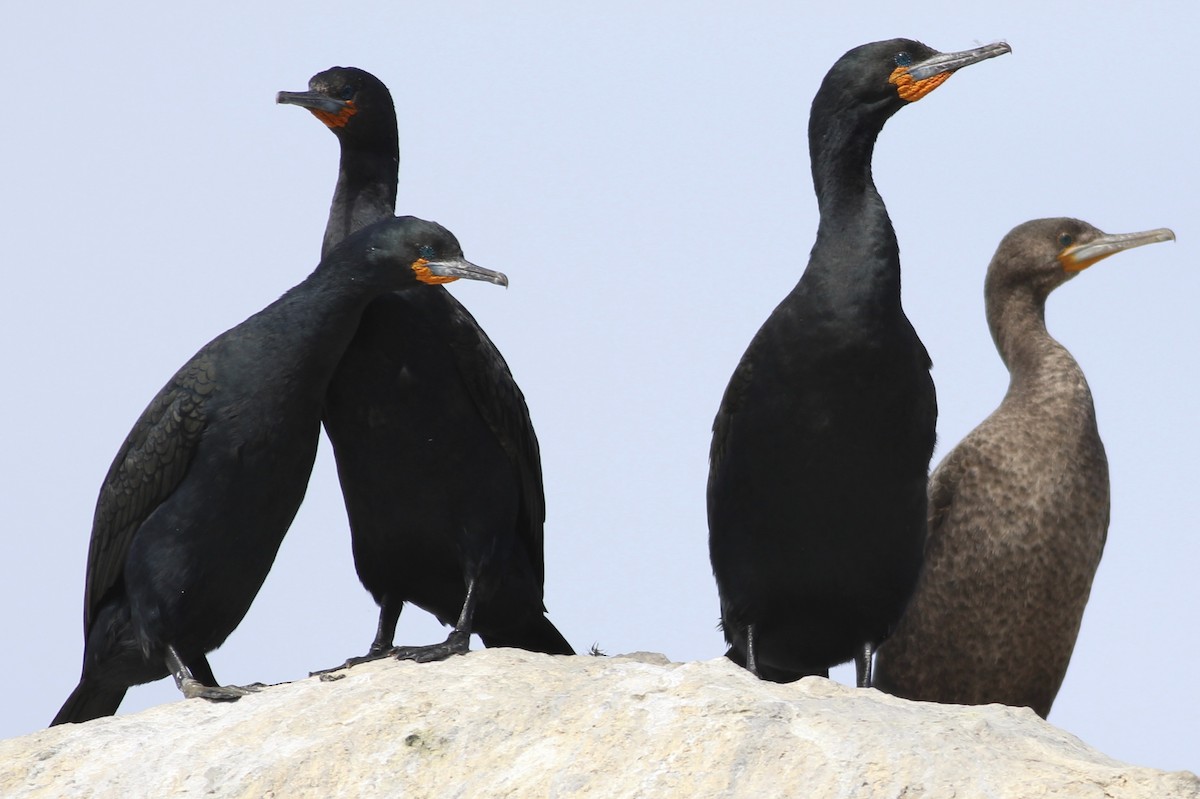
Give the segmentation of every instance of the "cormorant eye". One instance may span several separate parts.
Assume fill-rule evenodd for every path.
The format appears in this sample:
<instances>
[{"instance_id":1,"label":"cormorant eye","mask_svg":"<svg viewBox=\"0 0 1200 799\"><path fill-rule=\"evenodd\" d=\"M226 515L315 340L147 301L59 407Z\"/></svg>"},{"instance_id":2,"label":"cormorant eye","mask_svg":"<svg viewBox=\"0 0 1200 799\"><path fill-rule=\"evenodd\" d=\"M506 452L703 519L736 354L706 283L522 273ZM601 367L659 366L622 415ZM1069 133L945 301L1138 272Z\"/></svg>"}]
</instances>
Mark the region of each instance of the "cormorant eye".
<instances>
[{"instance_id":1,"label":"cormorant eye","mask_svg":"<svg viewBox=\"0 0 1200 799\"><path fill-rule=\"evenodd\" d=\"M340 98L347 101L352 99L355 93L355 89L351 86L348 85L343 87L340 93Z\"/></svg>"},{"instance_id":2,"label":"cormorant eye","mask_svg":"<svg viewBox=\"0 0 1200 799\"><path fill-rule=\"evenodd\" d=\"M1067 233L1060 234L1059 241L1060 245L1065 248L1071 245L1074 239L1071 235Z\"/></svg>"},{"instance_id":3,"label":"cormorant eye","mask_svg":"<svg viewBox=\"0 0 1200 799\"><path fill-rule=\"evenodd\" d=\"M419 249L419 254L422 259L429 260L433 258L435 254L434 248L427 244L421 246Z\"/></svg>"},{"instance_id":4,"label":"cormorant eye","mask_svg":"<svg viewBox=\"0 0 1200 799\"><path fill-rule=\"evenodd\" d=\"M895 57L895 62L898 67L909 67L912 63L912 56L906 52L900 52Z\"/></svg>"}]
</instances>

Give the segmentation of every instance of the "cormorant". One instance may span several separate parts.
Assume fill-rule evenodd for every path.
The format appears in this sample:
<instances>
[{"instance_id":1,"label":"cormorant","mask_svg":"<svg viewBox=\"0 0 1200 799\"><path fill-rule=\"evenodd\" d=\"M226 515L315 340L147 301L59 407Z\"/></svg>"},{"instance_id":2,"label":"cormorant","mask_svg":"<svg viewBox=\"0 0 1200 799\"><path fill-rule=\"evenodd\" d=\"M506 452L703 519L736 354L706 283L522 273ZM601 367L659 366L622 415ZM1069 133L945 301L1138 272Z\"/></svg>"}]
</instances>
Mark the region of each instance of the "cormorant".
<instances>
[{"instance_id":1,"label":"cormorant","mask_svg":"<svg viewBox=\"0 0 1200 799\"><path fill-rule=\"evenodd\" d=\"M929 479L929 528L924 568L910 603L891 638L879 650L877 687L904 698L963 704L999 703L1029 707L1045 718L1064 678L1105 541L1109 519L1109 476L1104 448L1098 433L1092 397L1084 374L1070 353L1046 331L1044 312L1049 293L1100 259L1126 249L1175 238L1169 229L1110 236L1077 219L1039 219L1017 226L1003 239L988 269L985 284L986 316L993 340L1011 376L1008 390L999 407L948 454Z\"/></svg>"},{"instance_id":2,"label":"cormorant","mask_svg":"<svg viewBox=\"0 0 1200 799\"><path fill-rule=\"evenodd\" d=\"M102 484L95 512L87 565L84 611L85 650L81 680L52 723L79 722L115 713L128 687L172 675L184 696L233 701L246 691L217 685L205 655L220 645L242 620L267 575L284 536L304 496L318 442L321 410L327 384L369 301L384 292L467 277L508 285L506 277L466 262L454 236L437 224L406 216L374 224L329 253L310 276L271 305L208 343L171 378L142 414L118 452Z\"/></svg>"},{"instance_id":3,"label":"cormorant","mask_svg":"<svg viewBox=\"0 0 1200 799\"><path fill-rule=\"evenodd\" d=\"M367 655L346 660L348 665L392 653L421 662L467 652L471 632L477 633L486 646L508 646L554 654L573 654L572 648L544 614L543 528L545 511L539 448L525 401L501 354L470 314L449 292L440 289L417 293L392 293L370 304L327 392L324 423L333 447L350 524L355 567L361 581L380 607L378 630ZM341 152L339 172L323 246L325 251L359 227L392 214L396 199L398 158L397 123L391 95L380 80L359 68L335 67L311 77L307 92L279 92L276 101L306 107L338 137ZM454 629L439 645L393 649L395 628L404 602L412 602Z\"/></svg>"},{"instance_id":4,"label":"cormorant","mask_svg":"<svg viewBox=\"0 0 1200 799\"><path fill-rule=\"evenodd\" d=\"M707 495L711 560L720 595L722 625L731 657L761 677L781 682L828 673L829 666L855 658L859 685L870 685L871 653L898 619L917 579L925 533L925 487L935 434L936 404L929 357L901 307L899 258L895 233L871 175L871 157L878 132L895 112L936 88L958 69L1011 51L1004 43L946 55L912 40L897 39L859 46L843 55L826 75L813 101L809 125L810 157L820 216L817 239L804 274L754 337L731 378L714 421Z\"/></svg>"}]
</instances>

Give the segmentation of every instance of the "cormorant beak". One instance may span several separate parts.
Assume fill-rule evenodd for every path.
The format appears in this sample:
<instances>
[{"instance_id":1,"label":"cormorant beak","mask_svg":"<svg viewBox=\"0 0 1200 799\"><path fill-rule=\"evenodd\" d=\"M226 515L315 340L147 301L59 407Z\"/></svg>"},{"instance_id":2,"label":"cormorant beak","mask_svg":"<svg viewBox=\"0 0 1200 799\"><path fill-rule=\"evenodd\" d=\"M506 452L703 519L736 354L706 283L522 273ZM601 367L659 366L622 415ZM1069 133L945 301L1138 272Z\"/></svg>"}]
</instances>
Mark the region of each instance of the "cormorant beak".
<instances>
[{"instance_id":1,"label":"cormorant beak","mask_svg":"<svg viewBox=\"0 0 1200 799\"><path fill-rule=\"evenodd\" d=\"M915 83L943 73L951 73L967 66L1011 52L1011 48L1006 42L998 42L973 49L951 53L939 53L925 60L907 67L907 73Z\"/></svg>"},{"instance_id":2,"label":"cormorant beak","mask_svg":"<svg viewBox=\"0 0 1200 799\"><path fill-rule=\"evenodd\" d=\"M1170 229L1162 228L1141 232L1122 234L1105 234L1088 243L1069 246L1062 250L1057 257L1064 270L1070 272L1082 271L1102 259L1122 251L1153 243L1176 240L1175 234Z\"/></svg>"},{"instance_id":3,"label":"cormorant beak","mask_svg":"<svg viewBox=\"0 0 1200 799\"><path fill-rule=\"evenodd\" d=\"M333 99L319 92L312 91L296 92L281 91L277 93L276 100L277 104L294 104L315 111L319 111L329 114L336 115L346 107L347 102Z\"/></svg>"},{"instance_id":4,"label":"cormorant beak","mask_svg":"<svg viewBox=\"0 0 1200 799\"><path fill-rule=\"evenodd\" d=\"M506 287L508 286L508 277L502 273L487 269L474 264L461 257L431 261L419 259L413 265L419 281L424 283L437 284L450 282L459 278L489 282Z\"/></svg>"}]
</instances>

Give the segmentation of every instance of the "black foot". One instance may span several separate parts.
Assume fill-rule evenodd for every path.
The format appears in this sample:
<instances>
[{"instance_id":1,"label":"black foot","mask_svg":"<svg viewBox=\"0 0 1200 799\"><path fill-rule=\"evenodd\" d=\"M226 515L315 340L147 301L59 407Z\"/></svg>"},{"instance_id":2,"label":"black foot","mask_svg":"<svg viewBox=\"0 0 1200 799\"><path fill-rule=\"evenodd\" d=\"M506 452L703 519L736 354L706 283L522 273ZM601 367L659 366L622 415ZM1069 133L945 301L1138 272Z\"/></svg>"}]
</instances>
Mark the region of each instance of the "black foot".
<instances>
[{"instance_id":1,"label":"black foot","mask_svg":"<svg viewBox=\"0 0 1200 799\"><path fill-rule=\"evenodd\" d=\"M453 630L445 642L439 644L420 647L399 647L394 649L392 654L399 660L410 660L420 663L440 661L455 655L465 655L469 650L470 634L456 630Z\"/></svg>"},{"instance_id":2,"label":"black foot","mask_svg":"<svg viewBox=\"0 0 1200 799\"><path fill-rule=\"evenodd\" d=\"M309 676L320 676L343 670L357 665L382 659L395 653L395 648L391 648L379 650L373 648L366 655L353 657L349 658L341 665L325 669L310 672Z\"/></svg>"}]
</instances>

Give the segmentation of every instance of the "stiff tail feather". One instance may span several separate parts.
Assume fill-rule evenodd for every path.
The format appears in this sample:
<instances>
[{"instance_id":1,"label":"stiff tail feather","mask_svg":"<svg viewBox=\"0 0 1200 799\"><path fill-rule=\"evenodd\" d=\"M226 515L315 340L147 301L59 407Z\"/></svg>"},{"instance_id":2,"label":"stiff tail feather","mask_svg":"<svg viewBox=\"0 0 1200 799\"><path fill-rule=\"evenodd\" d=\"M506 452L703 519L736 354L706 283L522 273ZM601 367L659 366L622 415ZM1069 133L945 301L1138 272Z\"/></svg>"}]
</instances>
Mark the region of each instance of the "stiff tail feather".
<instances>
[{"instance_id":1,"label":"stiff tail feather","mask_svg":"<svg viewBox=\"0 0 1200 799\"><path fill-rule=\"evenodd\" d=\"M86 680L81 680L52 721L50 727L65 723L79 723L115 714L128 689L120 686L101 686Z\"/></svg>"},{"instance_id":2,"label":"stiff tail feather","mask_svg":"<svg viewBox=\"0 0 1200 799\"><path fill-rule=\"evenodd\" d=\"M500 631L491 631L487 634L480 633L480 637L486 647L509 647L556 655L575 655L574 650L548 618L541 614L529 617L526 623Z\"/></svg>"}]
</instances>

